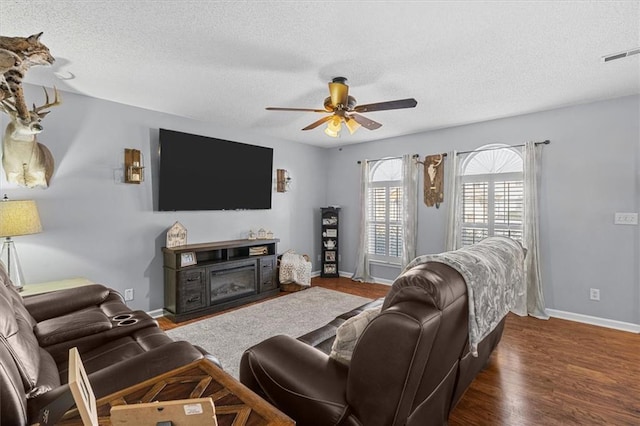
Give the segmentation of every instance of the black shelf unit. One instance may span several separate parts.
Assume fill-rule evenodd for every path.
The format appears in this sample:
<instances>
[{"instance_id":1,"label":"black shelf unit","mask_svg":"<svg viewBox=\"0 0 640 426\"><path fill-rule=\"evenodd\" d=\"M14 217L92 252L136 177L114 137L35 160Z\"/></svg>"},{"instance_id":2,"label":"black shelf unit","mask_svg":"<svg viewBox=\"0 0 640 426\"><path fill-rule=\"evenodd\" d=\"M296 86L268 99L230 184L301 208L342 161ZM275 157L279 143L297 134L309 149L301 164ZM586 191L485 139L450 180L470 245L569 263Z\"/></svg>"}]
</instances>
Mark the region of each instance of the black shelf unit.
<instances>
[{"instance_id":1,"label":"black shelf unit","mask_svg":"<svg viewBox=\"0 0 640 426\"><path fill-rule=\"evenodd\" d=\"M321 239L322 243L321 252L321 277L339 277L339 218L340 208L330 207L323 207L321 210Z\"/></svg>"}]
</instances>

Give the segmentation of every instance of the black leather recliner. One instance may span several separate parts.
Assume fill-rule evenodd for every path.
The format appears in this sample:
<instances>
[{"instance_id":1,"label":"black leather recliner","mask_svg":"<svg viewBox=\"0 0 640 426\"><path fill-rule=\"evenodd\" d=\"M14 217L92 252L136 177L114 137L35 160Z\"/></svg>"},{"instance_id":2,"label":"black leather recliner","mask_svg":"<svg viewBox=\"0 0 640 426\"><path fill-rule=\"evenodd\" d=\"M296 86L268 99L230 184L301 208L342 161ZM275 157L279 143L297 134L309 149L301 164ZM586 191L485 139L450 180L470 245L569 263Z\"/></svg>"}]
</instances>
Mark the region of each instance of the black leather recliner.
<instances>
[{"instance_id":1,"label":"black leather recliner","mask_svg":"<svg viewBox=\"0 0 640 426\"><path fill-rule=\"evenodd\" d=\"M483 368L502 335L504 320L478 346L479 357L472 357L469 352L467 288L462 276L452 268L441 263L419 264L396 279L382 306L381 313L370 322L358 340L349 366L343 364L328 356L336 329L350 314L298 339L285 336L272 337L249 349L243 355L240 367L240 380L295 420L300 425L315 425L418 426L446 424L450 412L479 371Z\"/></svg>"}]
</instances>

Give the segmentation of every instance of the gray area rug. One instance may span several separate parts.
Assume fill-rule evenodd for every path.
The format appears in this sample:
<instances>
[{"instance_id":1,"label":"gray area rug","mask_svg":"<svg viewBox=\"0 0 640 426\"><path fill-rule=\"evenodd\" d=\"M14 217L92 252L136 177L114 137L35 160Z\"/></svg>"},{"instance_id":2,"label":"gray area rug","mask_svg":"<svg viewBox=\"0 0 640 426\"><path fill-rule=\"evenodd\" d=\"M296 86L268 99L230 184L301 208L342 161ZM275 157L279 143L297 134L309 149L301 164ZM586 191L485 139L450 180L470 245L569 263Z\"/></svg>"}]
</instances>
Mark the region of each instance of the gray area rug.
<instances>
[{"instance_id":1,"label":"gray area rug","mask_svg":"<svg viewBox=\"0 0 640 426\"><path fill-rule=\"evenodd\" d=\"M184 340L203 348L220 360L225 371L237 379L241 354L247 349L269 337L281 334L297 337L324 325L340 314L357 307L371 300L366 298L318 287L313 287L263 302L167 331L168 335L175 340Z\"/></svg>"}]
</instances>

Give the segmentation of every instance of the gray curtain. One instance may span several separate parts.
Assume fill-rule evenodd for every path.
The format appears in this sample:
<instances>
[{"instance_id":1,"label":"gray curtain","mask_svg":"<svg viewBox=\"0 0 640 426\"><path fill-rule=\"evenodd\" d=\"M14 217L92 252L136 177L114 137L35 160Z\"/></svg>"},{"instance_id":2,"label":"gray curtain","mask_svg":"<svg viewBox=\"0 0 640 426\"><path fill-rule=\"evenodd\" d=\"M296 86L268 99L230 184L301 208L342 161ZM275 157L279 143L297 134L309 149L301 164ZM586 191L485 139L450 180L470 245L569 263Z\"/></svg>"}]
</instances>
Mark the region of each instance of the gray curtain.
<instances>
[{"instance_id":1,"label":"gray curtain","mask_svg":"<svg viewBox=\"0 0 640 426\"><path fill-rule=\"evenodd\" d=\"M527 250L527 254L525 258L526 310L529 315L537 318L548 319L549 317L545 310L540 262L539 231L539 199L538 195L540 178L540 161L542 146L531 142L526 142L523 150L524 186L524 245Z\"/></svg>"},{"instance_id":2,"label":"gray curtain","mask_svg":"<svg viewBox=\"0 0 640 426\"><path fill-rule=\"evenodd\" d=\"M459 223L460 219L459 208L460 204L458 200L460 191L459 182L459 163L458 154L456 150L448 152L444 163L445 171L444 181L445 189L444 200L446 211L445 248L446 251L451 251L457 249L458 237L460 230Z\"/></svg>"},{"instance_id":3,"label":"gray curtain","mask_svg":"<svg viewBox=\"0 0 640 426\"><path fill-rule=\"evenodd\" d=\"M417 228L418 224L417 219L418 181L418 170L417 163L411 154L404 154L402 160L403 220L402 226L403 232L403 242L401 262L401 271L416 257L417 235Z\"/></svg>"},{"instance_id":4,"label":"gray curtain","mask_svg":"<svg viewBox=\"0 0 640 426\"><path fill-rule=\"evenodd\" d=\"M361 164L360 179L360 231L359 244L357 252L355 271L351 279L355 281L368 282L373 282L370 272L369 263L367 258L368 244L368 204L367 200L369 189L369 161L364 160Z\"/></svg>"}]
</instances>

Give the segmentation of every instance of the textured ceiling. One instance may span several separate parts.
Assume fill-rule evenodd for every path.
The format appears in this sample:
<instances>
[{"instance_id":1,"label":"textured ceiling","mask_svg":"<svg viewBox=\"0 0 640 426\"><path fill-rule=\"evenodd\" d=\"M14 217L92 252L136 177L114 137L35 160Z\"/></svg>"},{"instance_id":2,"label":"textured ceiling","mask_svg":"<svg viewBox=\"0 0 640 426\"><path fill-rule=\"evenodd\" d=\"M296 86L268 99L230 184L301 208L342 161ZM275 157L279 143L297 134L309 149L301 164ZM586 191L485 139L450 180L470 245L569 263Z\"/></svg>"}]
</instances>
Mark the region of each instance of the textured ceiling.
<instances>
[{"instance_id":1,"label":"textured ceiling","mask_svg":"<svg viewBox=\"0 0 640 426\"><path fill-rule=\"evenodd\" d=\"M491 2L469 1L142 1L0 1L0 35L24 36L43 31L42 39L57 60L53 67L33 67L25 81L148 109L211 122L223 128L248 130L278 138L326 147L369 141L592 101L640 93L640 54L603 64L601 56L640 46L640 1L497 1ZM266 106L321 108L328 91L327 82L339 75L349 79L350 92L360 104L413 97L419 102L416 108L363 114L384 125L375 132L362 128L352 136L345 130L339 140L327 137L321 128L303 132L302 128L321 117L316 113L265 111Z\"/></svg>"}]
</instances>

